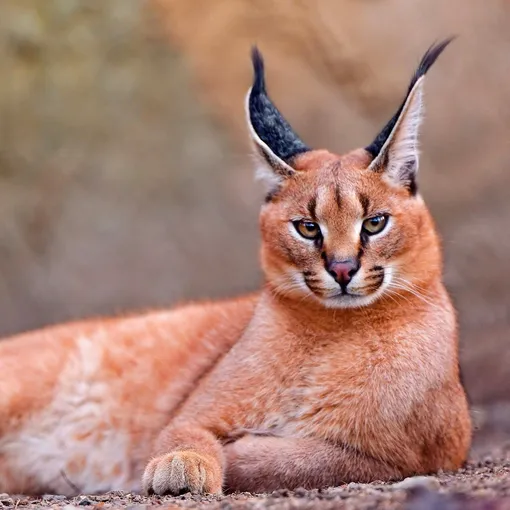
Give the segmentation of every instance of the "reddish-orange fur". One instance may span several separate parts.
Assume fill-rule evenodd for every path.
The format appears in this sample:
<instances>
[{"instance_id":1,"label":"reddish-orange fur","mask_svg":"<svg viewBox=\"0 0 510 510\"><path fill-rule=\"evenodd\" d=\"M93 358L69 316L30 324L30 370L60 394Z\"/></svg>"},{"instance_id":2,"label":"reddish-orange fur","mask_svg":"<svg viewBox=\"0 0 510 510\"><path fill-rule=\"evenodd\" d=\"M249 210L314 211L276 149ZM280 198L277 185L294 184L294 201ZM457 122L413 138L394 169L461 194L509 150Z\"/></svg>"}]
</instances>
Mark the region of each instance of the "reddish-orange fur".
<instances>
[{"instance_id":1,"label":"reddish-orange fur","mask_svg":"<svg viewBox=\"0 0 510 510\"><path fill-rule=\"evenodd\" d=\"M183 491L215 493L227 490L266 491L284 487L323 487L353 481L392 480L415 474L457 469L465 460L470 445L471 427L465 394L459 380L456 317L442 282L440 248L433 222L422 200L388 181L383 174L368 169L372 159L364 149L340 157L325 151L307 151L291 162L296 174L285 181L272 201L262 207L260 221L262 237L261 259L267 282L257 294L225 302L194 304L167 312L153 312L138 316L67 324L7 339L0 344L0 492L65 492L119 489L178 494ZM361 248L354 227L363 216L360 196L369 197L369 213L390 212L392 229L365 249L362 261L367 272L374 265L391 266L395 280L408 282L382 291L366 274L357 284L362 295L380 295L360 306L333 306L322 257L293 233L289 219L308 216L308 204L314 198L317 216L327 229L323 250L339 259L355 255ZM65 451L46 450L51 427L57 427L67 442ZM310 290L291 282L288 276L306 272L317 276ZM71 397L75 389L81 396L75 404Z\"/></svg>"}]
</instances>

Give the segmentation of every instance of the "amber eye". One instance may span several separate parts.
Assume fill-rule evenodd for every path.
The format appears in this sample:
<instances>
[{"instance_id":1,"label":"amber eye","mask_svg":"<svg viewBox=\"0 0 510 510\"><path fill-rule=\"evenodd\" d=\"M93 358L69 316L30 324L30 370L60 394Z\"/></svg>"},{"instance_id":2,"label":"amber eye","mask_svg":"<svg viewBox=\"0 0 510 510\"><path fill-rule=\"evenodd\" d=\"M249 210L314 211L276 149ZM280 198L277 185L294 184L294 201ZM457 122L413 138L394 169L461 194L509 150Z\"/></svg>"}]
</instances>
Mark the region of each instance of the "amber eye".
<instances>
[{"instance_id":1,"label":"amber eye","mask_svg":"<svg viewBox=\"0 0 510 510\"><path fill-rule=\"evenodd\" d=\"M303 237L307 239L318 239L321 235L321 231L319 226L317 223L304 220L300 220L293 222L294 226L299 234Z\"/></svg>"},{"instance_id":2,"label":"amber eye","mask_svg":"<svg viewBox=\"0 0 510 510\"><path fill-rule=\"evenodd\" d=\"M379 215L367 219L363 222L362 229L365 233L369 235L373 235L378 233L382 231L385 227L387 223L388 216L384 215Z\"/></svg>"}]
</instances>

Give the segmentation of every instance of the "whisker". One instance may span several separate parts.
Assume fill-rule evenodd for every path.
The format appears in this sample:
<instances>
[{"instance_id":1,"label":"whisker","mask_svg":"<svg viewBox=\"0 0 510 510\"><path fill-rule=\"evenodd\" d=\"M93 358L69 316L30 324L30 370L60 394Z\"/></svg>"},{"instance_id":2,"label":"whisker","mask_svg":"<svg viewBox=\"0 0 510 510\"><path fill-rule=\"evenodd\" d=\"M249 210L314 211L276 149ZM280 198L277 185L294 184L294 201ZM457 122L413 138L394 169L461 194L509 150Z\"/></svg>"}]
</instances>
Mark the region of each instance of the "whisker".
<instances>
[{"instance_id":1,"label":"whisker","mask_svg":"<svg viewBox=\"0 0 510 510\"><path fill-rule=\"evenodd\" d=\"M285 280L279 283L272 289L275 295L279 296L284 297L292 293L293 291L302 290L301 285L297 282L290 280Z\"/></svg>"},{"instance_id":2,"label":"whisker","mask_svg":"<svg viewBox=\"0 0 510 510\"><path fill-rule=\"evenodd\" d=\"M408 292L424 302L430 306L438 309L442 308L437 304L430 300L417 289L413 287L413 283L399 277L394 277L390 283L389 287L392 287L396 289L404 290Z\"/></svg>"},{"instance_id":3,"label":"whisker","mask_svg":"<svg viewBox=\"0 0 510 510\"><path fill-rule=\"evenodd\" d=\"M389 297L391 296L394 301L398 304L398 301L392 296L396 296L404 300L408 303L412 303L411 302L406 296L401 294L401 293L396 292L394 288L390 287L388 287L386 291Z\"/></svg>"},{"instance_id":4,"label":"whisker","mask_svg":"<svg viewBox=\"0 0 510 510\"><path fill-rule=\"evenodd\" d=\"M426 288L422 287L417 284L406 279L400 276L395 276L394 279L403 283L405 283L423 292L426 292L427 290Z\"/></svg>"},{"instance_id":5,"label":"whisker","mask_svg":"<svg viewBox=\"0 0 510 510\"><path fill-rule=\"evenodd\" d=\"M391 291L388 291L386 294L386 296L390 299L396 304L398 305L398 301L396 299L392 294Z\"/></svg>"}]
</instances>

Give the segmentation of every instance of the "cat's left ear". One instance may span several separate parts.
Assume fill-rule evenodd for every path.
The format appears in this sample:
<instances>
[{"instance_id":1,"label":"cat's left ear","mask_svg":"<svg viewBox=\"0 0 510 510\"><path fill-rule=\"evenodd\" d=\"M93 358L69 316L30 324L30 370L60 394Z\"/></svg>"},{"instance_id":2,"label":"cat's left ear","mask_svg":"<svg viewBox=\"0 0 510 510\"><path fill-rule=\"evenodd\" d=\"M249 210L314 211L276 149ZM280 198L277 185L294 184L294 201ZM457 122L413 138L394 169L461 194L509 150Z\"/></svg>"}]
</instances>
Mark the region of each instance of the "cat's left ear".
<instances>
[{"instance_id":1,"label":"cat's left ear","mask_svg":"<svg viewBox=\"0 0 510 510\"><path fill-rule=\"evenodd\" d=\"M369 167L373 171L383 173L395 184L407 187L412 194L416 194L416 176L419 162L418 139L419 129L423 116L423 93L424 81L426 73L453 38L449 38L441 43L431 46L422 59L409 85L407 96L397 112L375 139L366 149L374 158Z\"/></svg>"},{"instance_id":2,"label":"cat's left ear","mask_svg":"<svg viewBox=\"0 0 510 510\"><path fill-rule=\"evenodd\" d=\"M248 93L246 101L246 109L248 125L259 163L257 170L257 174L265 183L269 191L273 191L286 179L297 173L292 165L292 161L297 155L310 150L299 138L268 96L265 85L264 64L261 54L255 46L252 50L252 59L254 75L253 84Z\"/></svg>"}]
</instances>

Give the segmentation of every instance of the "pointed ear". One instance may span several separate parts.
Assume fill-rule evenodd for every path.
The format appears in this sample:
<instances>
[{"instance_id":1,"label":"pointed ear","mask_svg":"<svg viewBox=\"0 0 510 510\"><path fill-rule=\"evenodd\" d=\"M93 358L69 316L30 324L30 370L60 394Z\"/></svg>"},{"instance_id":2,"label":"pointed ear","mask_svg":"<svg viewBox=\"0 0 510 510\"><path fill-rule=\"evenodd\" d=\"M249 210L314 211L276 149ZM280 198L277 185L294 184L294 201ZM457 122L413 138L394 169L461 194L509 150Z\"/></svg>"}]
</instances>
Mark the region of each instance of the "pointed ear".
<instances>
[{"instance_id":1,"label":"pointed ear","mask_svg":"<svg viewBox=\"0 0 510 510\"><path fill-rule=\"evenodd\" d=\"M428 70L453 38L449 38L441 43L431 46L422 59L409 85L407 96L397 112L375 139L366 149L374 158L369 168L376 172L385 173L394 184L404 186L414 195L417 191L416 182L419 160L418 141L419 129L423 116L423 92L425 76Z\"/></svg>"},{"instance_id":2,"label":"pointed ear","mask_svg":"<svg viewBox=\"0 0 510 510\"><path fill-rule=\"evenodd\" d=\"M299 154L310 150L299 138L285 119L271 101L266 92L263 57L255 46L252 50L252 59L254 74L254 81L246 99L246 110L248 125L252 140L259 163L257 170L257 174L266 184L270 192L274 192L286 178L290 177L296 172L292 165L293 159Z\"/></svg>"}]
</instances>

